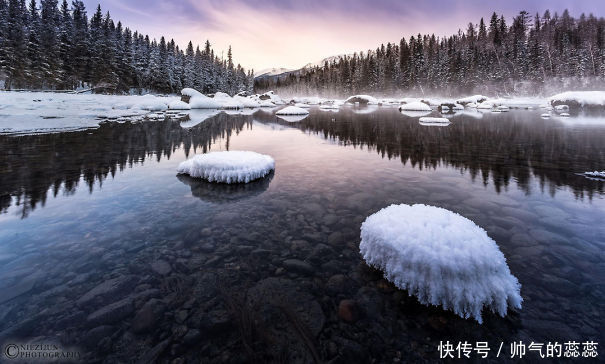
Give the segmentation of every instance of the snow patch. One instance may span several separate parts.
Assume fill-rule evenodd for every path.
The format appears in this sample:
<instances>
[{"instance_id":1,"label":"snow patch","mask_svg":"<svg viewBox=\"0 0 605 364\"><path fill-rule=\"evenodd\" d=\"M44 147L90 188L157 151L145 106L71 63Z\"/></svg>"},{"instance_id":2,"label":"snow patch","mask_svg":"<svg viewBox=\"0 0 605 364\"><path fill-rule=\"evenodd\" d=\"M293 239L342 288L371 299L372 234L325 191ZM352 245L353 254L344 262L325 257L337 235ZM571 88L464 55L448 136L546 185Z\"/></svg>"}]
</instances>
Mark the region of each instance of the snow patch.
<instances>
[{"instance_id":1,"label":"snow patch","mask_svg":"<svg viewBox=\"0 0 605 364\"><path fill-rule=\"evenodd\" d=\"M573 104L577 105L581 107L586 107L605 106L605 91L571 91L558 94L553 96L548 99L549 103L554 106L557 104Z\"/></svg>"},{"instance_id":2,"label":"snow patch","mask_svg":"<svg viewBox=\"0 0 605 364\"><path fill-rule=\"evenodd\" d=\"M168 105L168 108L174 110L187 110L191 109L191 106L188 104L184 102L179 100L175 100Z\"/></svg>"},{"instance_id":3,"label":"snow patch","mask_svg":"<svg viewBox=\"0 0 605 364\"><path fill-rule=\"evenodd\" d=\"M246 183L263 177L270 173L275 167L275 162L272 157L254 152L246 151L225 151L223 152L213 152L195 156L181 163L178 167L178 173L187 174L195 178L202 178L210 182L231 183Z\"/></svg>"},{"instance_id":4,"label":"snow patch","mask_svg":"<svg viewBox=\"0 0 605 364\"><path fill-rule=\"evenodd\" d=\"M442 208L418 204L416 205L391 205L368 217L362 224L360 250L362 256L368 264L383 271L386 278L400 288L417 297L420 302L426 305L439 305L464 318L472 317L482 324L482 309L487 307L504 318L508 307L521 309L522 300L519 281L511 274L505 258L494 241L489 237L485 231L470 220L460 215Z\"/></svg>"},{"instance_id":5,"label":"snow patch","mask_svg":"<svg viewBox=\"0 0 605 364\"><path fill-rule=\"evenodd\" d=\"M400 110L405 111L426 111L430 112L432 108L428 105L422 102L418 101L414 101L400 106Z\"/></svg>"}]
</instances>

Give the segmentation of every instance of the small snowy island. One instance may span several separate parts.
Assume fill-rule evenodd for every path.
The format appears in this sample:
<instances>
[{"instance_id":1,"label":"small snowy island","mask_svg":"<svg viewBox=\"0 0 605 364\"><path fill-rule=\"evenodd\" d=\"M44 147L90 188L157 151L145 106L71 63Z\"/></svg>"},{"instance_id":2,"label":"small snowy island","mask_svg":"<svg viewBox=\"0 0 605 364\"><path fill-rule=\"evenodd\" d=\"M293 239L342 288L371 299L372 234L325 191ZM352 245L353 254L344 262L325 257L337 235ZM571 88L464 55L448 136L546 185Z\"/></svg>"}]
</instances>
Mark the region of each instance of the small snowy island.
<instances>
[{"instance_id":1,"label":"small snowy island","mask_svg":"<svg viewBox=\"0 0 605 364\"><path fill-rule=\"evenodd\" d=\"M368 217L362 224L360 250L365 261L371 266L383 271L386 278L400 288L417 297L420 302L426 305L439 305L447 310L451 310L463 318L471 317L482 323L482 311L485 306L502 317L506 315L508 307L520 309L523 300L520 294L520 285L517 279L511 274L505 258L494 241L489 237L485 231L470 220L443 208L419 204L415 205L391 205Z\"/></svg>"},{"instance_id":2,"label":"small snowy island","mask_svg":"<svg viewBox=\"0 0 605 364\"><path fill-rule=\"evenodd\" d=\"M178 167L178 173L185 174L195 178L201 178L213 182L225 183L229 184L234 183L246 183L267 176L275 167L275 162L272 157L254 152L248 151L227 151L223 152L213 152L195 156L181 163Z\"/></svg>"}]
</instances>

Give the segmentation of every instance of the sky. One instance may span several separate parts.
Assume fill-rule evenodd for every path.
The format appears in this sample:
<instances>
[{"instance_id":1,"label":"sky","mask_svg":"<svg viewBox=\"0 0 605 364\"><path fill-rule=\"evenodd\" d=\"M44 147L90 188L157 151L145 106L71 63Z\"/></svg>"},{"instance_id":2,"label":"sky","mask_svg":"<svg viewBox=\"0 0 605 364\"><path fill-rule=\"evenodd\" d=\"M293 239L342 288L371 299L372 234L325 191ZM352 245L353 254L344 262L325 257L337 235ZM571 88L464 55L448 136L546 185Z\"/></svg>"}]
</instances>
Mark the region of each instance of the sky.
<instances>
[{"instance_id":1,"label":"sky","mask_svg":"<svg viewBox=\"0 0 605 364\"><path fill-rule=\"evenodd\" d=\"M347 0L108 0L84 0L90 17L100 2L103 12L109 11L115 21L120 20L126 26L159 39L163 34L168 39L173 39L182 47L186 46L189 40L201 45L208 39L217 54L226 56L228 46L232 46L235 61L247 69L260 70L273 67L299 68L310 62L315 62L330 56L374 49L382 43L398 42L401 38L420 33L433 33L437 35L449 35L467 27L468 22L477 23L482 16L487 22L493 11L505 15L508 21L521 10L541 14L547 9L560 12L567 8L573 16L591 13L597 16L605 16L605 0Z\"/></svg>"}]
</instances>

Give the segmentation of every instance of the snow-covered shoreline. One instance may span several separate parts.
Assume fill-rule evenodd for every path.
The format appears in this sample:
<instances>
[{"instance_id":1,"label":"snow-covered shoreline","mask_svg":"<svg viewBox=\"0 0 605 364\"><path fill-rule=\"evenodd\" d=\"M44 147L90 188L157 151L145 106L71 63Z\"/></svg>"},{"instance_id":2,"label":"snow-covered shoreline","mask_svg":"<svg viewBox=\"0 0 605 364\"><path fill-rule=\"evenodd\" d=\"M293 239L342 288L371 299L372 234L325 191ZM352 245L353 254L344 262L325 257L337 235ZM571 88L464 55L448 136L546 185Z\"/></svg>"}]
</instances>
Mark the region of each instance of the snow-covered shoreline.
<instances>
[{"instance_id":1,"label":"snow-covered shoreline","mask_svg":"<svg viewBox=\"0 0 605 364\"><path fill-rule=\"evenodd\" d=\"M338 112L339 108L352 107L356 113L370 112L380 107L399 107L403 114L412 117L427 116L431 113L450 114L467 110L502 112L511 109L544 109L553 114L561 116L563 112L585 108L605 110L605 91L567 92L547 98L518 97L514 98L490 98L481 94L458 99L434 98L377 98L366 95L354 95L345 100L331 99L316 97L296 97L284 99L272 92L248 96L217 93L211 97L192 89L183 89L182 96L172 95L166 96L146 95L142 96L124 95L83 94L43 92L22 92L0 91L0 134L29 134L74 131L99 127L100 123L108 120L118 122L132 122L161 119L161 113L175 111L183 114L193 114L192 109L219 110L240 110L266 109L271 111L278 110L278 114L290 113L295 109L297 114L309 114L305 109L316 108Z\"/></svg>"}]
</instances>

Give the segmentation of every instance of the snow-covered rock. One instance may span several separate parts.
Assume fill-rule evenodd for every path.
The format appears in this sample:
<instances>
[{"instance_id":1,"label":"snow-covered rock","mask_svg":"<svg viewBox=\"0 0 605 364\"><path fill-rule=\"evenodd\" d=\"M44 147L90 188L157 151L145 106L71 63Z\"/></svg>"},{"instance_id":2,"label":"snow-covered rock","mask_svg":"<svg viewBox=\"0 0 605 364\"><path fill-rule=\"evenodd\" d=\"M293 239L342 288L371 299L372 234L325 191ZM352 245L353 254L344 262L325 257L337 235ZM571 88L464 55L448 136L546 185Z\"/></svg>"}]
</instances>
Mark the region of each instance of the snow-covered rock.
<instances>
[{"instance_id":1,"label":"snow-covered rock","mask_svg":"<svg viewBox=\"0 0 605 364\"><path fill-rule=\"evenodd\" d=\"M472 95L474 96L470 96L458 99L455 102L459 104L464 105L472 103L476 104L481 103L489 99L488 97L481 95Z\"/></svg>"},{"instance_id":2,"label":"snow-covered rock","mask_svg":"<svg viewBox=\"0 0 605 364\"><path fill-rule=\"evenodd\" d=\"M569 110L569 106L564 104L562 104L554 107L554 110L557 112L568 112Z\"/></svg>"},{"instance_id":3,"label":"snow-covered rock","mask_svg":"<svg viewBox=\"0 0 605 364\"><path fill-rule=\"evenodd\" d=\"M185 88L181 90L181 95L191 97L202 95L202 93L192 88Z\"/></svg>"},{"instance_id":4,"label":"snow-covered rock","mask_svg":"<svg viewBox=\"0 0 605 364\"><path fill-rule=\"evenodd\" d=\"M204 95L200 93L195 95L190 98L189 103L191 109L219 109L222 105L214 99Z\"/></svg>"},{"instance_id":5,"label":"snow-covered rock","mask_svg":"<svg viewBox=\"0 0 605 364\"><path fill-rule=\"evenodd\" d=\"M278 105L284 105L285 103L280 96L275 94L273 91L269 91L264 94L259 96L259 99L265 101L263 100L268 100L272 102L273 104Z\"/></svg>"},{"instance_id":6,"label":"snow-covered rock","mask_svg":"<svg viewBox=\"0 0 605 364\"><path fill-rule=\"evenodd\" d=\"M353 95L355 96L351 96L345 100L345 103L351 104L355 104L358 103L361 105L377 105L379 101L375 98L371 96L367 95Z\"/></svg>"},{"instance_id":7,"label":"snow-covered rock","mask_svg":"<svg viewBox=\"0 0 605 364\"><path fill-rule=\"evenodd\" d=\"M168 108L174 110L187 110L191 109L191 106L188 104L184 102L179 100L175 100L168 105Z\"/></svg>"},{"instance_id":8,"label":"snow-covered rock","mask_svg":"<svg viewBox=\"0 0 605 364\"><path fill-rule=\"evenodd\" d=\"M272 157L254 152L246 151L227 151L223 152L214 152L198 155L183 162L178 167L178 173L187 174L192 177L205 179L210 182L231 183L247 183L253 180L264 177L272 171L275 167L275 162Z\"/></svg>"},{"instance_id":9,"label":"snow-covered rock","mask_svg":"<svg viewBox=\"0 0 605 364\"><path fill-rule=\"evenodd\" d=\"M419 101L415 101L402 105L399 109L403 111L426 111L430 112L431 111L431 107L425 103Z\"/></svg>"},{"instance_id":10,"label":"snow-covered rock","mask_svg":"<svg viewBox=\"0 0 605 364\"><path fill-rule=\"evenodd\" d=\"M216 102L220 104L222 109L237 109L244 108L244 104L238 100L225 93L221 92L216 92L213 98Z\"/></svg>"},{"instance_id":11,"label":"snow-covered rock","mask_svg":"<svg viewBox=\"0 0 605 364\"><path fill-rule=\"evenodd\" d=\"M561 112L563 113L559 113L559 116L564 117L570 117L570 114L565 112Z\"/></svg>"},{"instance_id":12,"label":"snow-covered rock","mask_svg":"<svg viewBox=\"0 0 605 364\"><path fill-rule=\"evenodd\" d=\"M420 117L419 122L422 125L439 125L441 126L448 125L451 123L449 119L445 118L433 117Z\"/></svg>"},{"instance_id":13,"label":"snow-covered rock","mask_svg":"<svg viewBox=\"0 0 605 364\"><path fill-rule=\"evenodd\" d=\"M504 257L497 245L484 230L471 221L455 213L442 208L423 205L391 205L368 217L362 224L360 250L362 256L368 264L383 271L386 278L400 288L417 297L420 302L426 305L439 305L447 310L451 310L463 318L473 317L482 324L482 311L485 306L502 317L506 315L508 307L521 309L522 300L519 281L511 274Z\"/></svg>"},{"instance_id":14,"label":"snow-covered rock","mask_svg":"<svg viewBox=\"0 0 605 364\"><path fill-rule=\"evenodd\" d=\"M236 95L232 98L236 101L240 103L246 108L255 108L260 107L260 103L257 101L250 98Z\"/></svg>"},{"instance_id":15,"label":"snow-covered rock","mask_svg":"<svg viewBox=\"0 0 605 364\"><path fill-rule=\"evenodd\" d=\"M276 112L276 115L305 115L309 114L309 111L299 107L293 106L288 106Z\"/></svg>"},{"instance_id":16,"label":"snow-covered rock","mask_svg":"<svg viewBox=\"0 0 605 364\"><path fill-rule=\"evenodd\" d=\"M551 97L548 100L552 106L565 105L575 108L592 107L605 107L605 91L571 91L558 94Z\"/></svg>"},{"instance_id":17,"label":"snow-covered rock","mask_svg":"<svg viewBox=\"0 0 605 364\"><path fill-rule=\"evenodd\" d=\"M494 109L494 105L490 103L484 102L477 104L477 109L484 110Z\"/></svg>"},{"instance_id":18,"label":"snow-covered rock","mask_svg":"<svg viewBox=\"0 0 605 364\"><path fill-rule=\"evenodd\" d=\"M548 113L543 113L542 115L541 113L541 118L546 119L550 118L552 116Z\"/></svg>"}]
</instances>

